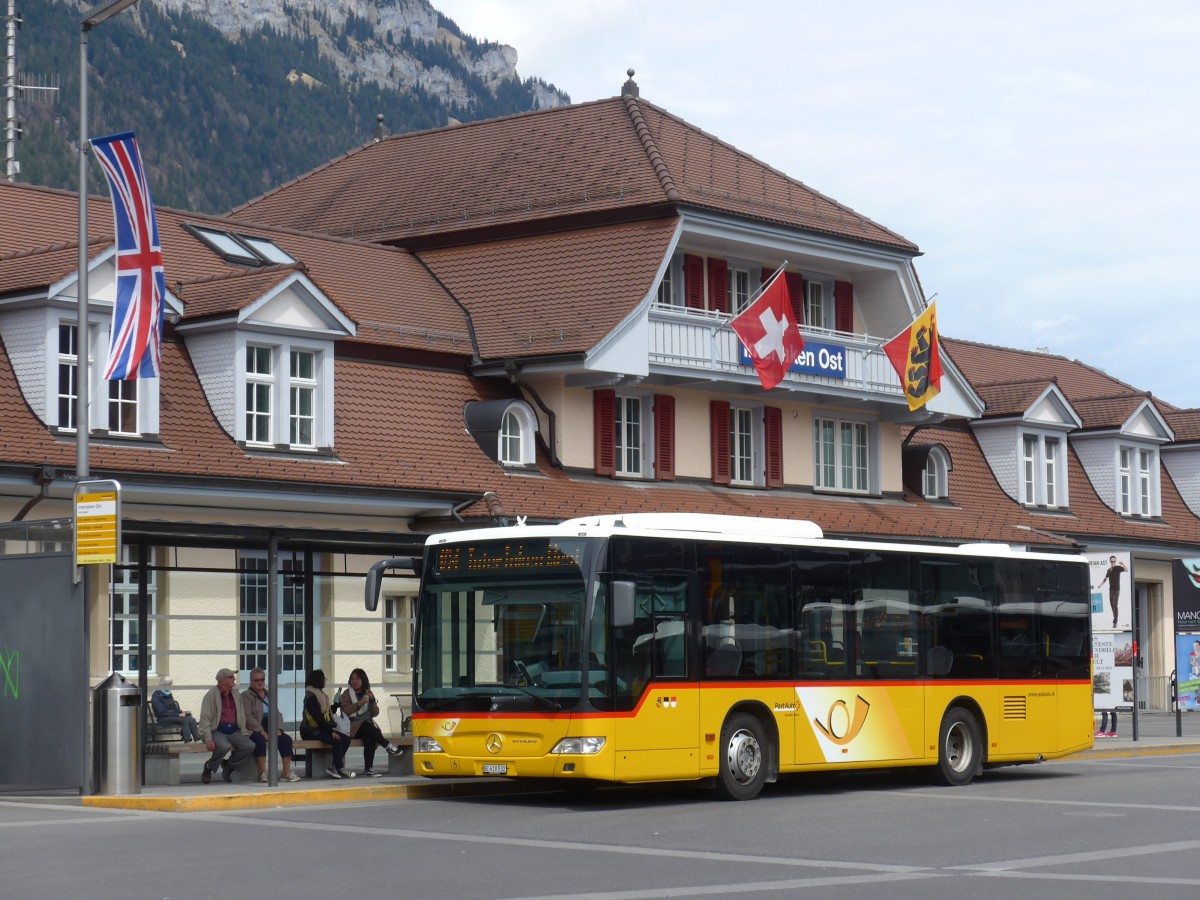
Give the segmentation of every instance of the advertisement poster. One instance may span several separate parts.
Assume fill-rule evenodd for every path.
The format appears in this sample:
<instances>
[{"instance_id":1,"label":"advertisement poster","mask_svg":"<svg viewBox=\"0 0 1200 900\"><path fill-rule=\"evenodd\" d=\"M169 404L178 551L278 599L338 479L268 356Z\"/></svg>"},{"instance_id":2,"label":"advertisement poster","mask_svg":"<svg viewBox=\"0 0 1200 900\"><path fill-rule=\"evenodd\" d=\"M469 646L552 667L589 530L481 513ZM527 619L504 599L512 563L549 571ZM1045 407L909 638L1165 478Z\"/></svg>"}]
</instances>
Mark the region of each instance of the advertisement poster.
<instances>
[{"instance_id":1,"label":"advertisement poster","mask_svg":"<svg viewBox=\"0 0 1200 900\"><path fill-rule=\"evenodd\" d=\"M1178 683L1177 687L1179 708L1185 710L1200 710L1200 634L1176 635L1176 668Z\"/></svg>"},{"instance_id":2,"label":"advertisement poster","mask_svg":"<svg viewBox=\"0 0 1200 900\"><path fill-rule=\"evenodd\" d=\"M1092 627L1093 632L1112 631L1132 631L1132 595L1131 558L1128 552L1120 551L1112 553L1087 553L1090 571Z\"/></svg>"},{"instance_id":3,"label":"advertisement poster","mask_svg":"<svg viewBox=\"0 0 1200 900\"><path fill-rule=\"evenodd\" d=\"M1133 697L1133 644L1132 633L1093 634L1093 705L1096 710L1105 710L1132 707Z\"/></svg>"},{"instance_id":4,"label":"advertisement poster","mask_svg":"<svg viewBox=\"0 0 1200 900\"><path fill-rule=\"evenodd\" d=\"M1176 633L1191 632L1200 632L1200 559L1190 558L1174 560L1172 566L1173 602L1175 614L1175 629ZM1179 673L1182 681L1183 668Z\"/></svg>"}]
</instances>

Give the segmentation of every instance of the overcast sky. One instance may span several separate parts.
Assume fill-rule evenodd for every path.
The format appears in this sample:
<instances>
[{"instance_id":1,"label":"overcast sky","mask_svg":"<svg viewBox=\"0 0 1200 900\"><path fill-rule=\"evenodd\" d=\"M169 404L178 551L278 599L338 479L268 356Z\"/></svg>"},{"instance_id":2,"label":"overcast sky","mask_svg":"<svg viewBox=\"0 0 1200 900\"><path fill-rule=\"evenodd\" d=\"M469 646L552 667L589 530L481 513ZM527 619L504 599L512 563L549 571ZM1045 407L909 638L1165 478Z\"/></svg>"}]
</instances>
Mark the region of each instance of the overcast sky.
<instances>
[{"instance_id":1,"label":"overcast sky","mask_svg":"<svg viewBox=\"0 0 1200 900\"><path fill-rule=\"evenodd\" d=\"M1200 407L1200 369L1191 322L1200 320L1196 243L1200 213L1200 3L1190 0L1119 3L1106 0L1017 0L1003 3L792 0L602 0L431 0L467 33L517 48L519 75L549 80L579 102L616 96L629 68L648 100L910 239L923 250L916 263L927 296L936 295L941 331L948 336L1074 357L1179 407Z\"/></svg>"}]
</instances>

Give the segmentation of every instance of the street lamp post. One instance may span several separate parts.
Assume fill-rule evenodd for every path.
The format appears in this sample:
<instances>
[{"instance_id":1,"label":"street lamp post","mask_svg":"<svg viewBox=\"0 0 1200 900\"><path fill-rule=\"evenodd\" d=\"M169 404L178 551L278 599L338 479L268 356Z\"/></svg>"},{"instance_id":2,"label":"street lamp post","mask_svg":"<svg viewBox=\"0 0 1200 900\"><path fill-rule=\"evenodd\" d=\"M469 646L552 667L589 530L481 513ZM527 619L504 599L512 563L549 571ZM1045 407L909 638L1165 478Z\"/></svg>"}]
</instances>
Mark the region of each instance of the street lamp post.
<instances>
[{"instance_id":1,"label":"street lamp post","mask_svg":"<svg viewBox=\"0 0 1200 900\"><path fill-rule=\"evenodd\" d=\"M76 437L77 441L76 474L77 481L85 481L89 476L89 445L90 429L89 406L89 384L88 277L87 211L88 95L88 36L93 28L138 2L138 0L106 0L88 10L81 22L80 57L78 228L78 267L77 288L78 322L76 332Z\"/></svg>"},{"instance_id":2,"label":"street lamp post","mask_svg":"<svg viewBox=\"0 0 1200 900\"><path fill-rule=\"evenodd\" d=\"M87 82L89 33L93 28L138 2L138 0L104 0L86 12L81 22L80 61L78 226L78 264L77 287L78 322L76 330L76 475L77 483L89 479L89 381L88 280L87 207L88 99ZM84 669L91 677L89 578L82 578L83 627L84 633ZM95 791L94 775L93 742L89 739L85 743L84 770L81 774L81 784L88 787L88 794ZM91 734L91 691L87 690L86 715L82 726L84 734ZM76 567L77 576L82 567Z\"/></svg>"}]
</instances>

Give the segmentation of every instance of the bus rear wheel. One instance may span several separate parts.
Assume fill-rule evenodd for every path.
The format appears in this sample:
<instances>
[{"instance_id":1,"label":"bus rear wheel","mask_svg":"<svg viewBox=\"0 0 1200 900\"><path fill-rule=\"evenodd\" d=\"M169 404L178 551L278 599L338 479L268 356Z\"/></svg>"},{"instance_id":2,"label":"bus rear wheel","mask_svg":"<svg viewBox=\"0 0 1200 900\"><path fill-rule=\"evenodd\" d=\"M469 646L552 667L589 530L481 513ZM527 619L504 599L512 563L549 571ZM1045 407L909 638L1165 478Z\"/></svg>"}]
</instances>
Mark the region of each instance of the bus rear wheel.
<instances>
[{"instance_id":1,"label":"bus rear wheel","mask_svg":"<svg viewBox=\"0 0 1200 900\"><path fill-rule=\"evenodd\" d=\"M721 757L716 789L719 795L730 800L751 800L759 794L765 782L767 771L767 745L762 726L757 719L750 715L742 713L731 716L726 720L721 733Z\"/></svg>"},{"instance_id":2,"label":"bus rear wheel","mask_svg":"<svg viewBox=\"0 0 1200 900\"><path fill-rule=\"evenodd\" d=\"M959 707L955 707L948 710L943 717L939 732L939 754L937 772L940 782L950 786L967 785L981 769L982 757L982 742L979 724L973 714Z\"/></svg>"}]
</instances>

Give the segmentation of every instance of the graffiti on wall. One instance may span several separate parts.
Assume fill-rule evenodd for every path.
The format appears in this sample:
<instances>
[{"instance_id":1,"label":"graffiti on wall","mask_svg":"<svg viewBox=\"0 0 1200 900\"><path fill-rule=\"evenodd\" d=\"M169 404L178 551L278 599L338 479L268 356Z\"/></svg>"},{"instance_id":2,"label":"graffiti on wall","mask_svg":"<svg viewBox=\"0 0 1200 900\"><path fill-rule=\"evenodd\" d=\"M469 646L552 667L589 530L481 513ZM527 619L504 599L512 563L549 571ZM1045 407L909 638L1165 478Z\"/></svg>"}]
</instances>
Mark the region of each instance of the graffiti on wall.
<instances>
[{"instance_id":1,"label":"graffiti on wall","mask_svg":"<svg viewBox=\"0 0 1200 900\"><path fill-rule=\"evenodd\" d=\"M14 699L19 699L20 664L20 655L19 650L2 647L0 651L0 698L11 696Z\"/></svg>"}]
</instances>

